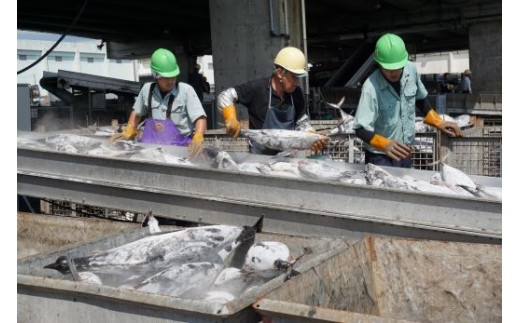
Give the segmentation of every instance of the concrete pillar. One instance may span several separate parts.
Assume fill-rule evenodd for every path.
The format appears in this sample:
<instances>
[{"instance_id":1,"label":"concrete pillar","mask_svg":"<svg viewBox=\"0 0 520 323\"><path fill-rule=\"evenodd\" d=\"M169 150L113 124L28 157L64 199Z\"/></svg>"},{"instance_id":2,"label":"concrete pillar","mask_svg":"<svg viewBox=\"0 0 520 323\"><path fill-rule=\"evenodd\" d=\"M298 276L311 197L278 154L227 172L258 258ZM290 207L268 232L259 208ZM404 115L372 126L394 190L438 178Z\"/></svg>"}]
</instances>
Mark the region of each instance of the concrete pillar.
<instances>
[{"instance_id":1,"label":"concrete pillar","mask_svg":"<svg viewBox=\"0 0 520 323\"><path fill-rule=\"evenodd\" d=\"M471 25L469 32L469 39L470 47L469 51L470 63L470 69L472 72L472 87L473 93L491 93L493 94L502 93L502 28L501 21L496 22L482 23L476 25Z\"/></svg>"},{"instance_id":2,"label":"concrete pillar","mask_svg":"<svg viewBox=\"0 0 520 323\"><path fill-rule=\"evenodd\" d=\"M300 1L285 0L255 1L229 0L209 1L211 22L213 60L216 96L226 88L251 80L271 75L273 68L273 61L278 51L287 45L296 46L303 50L302 44L301 19ZM247 118L245 108L238 107L239 119Z\"/></svg>"}]
</instances>

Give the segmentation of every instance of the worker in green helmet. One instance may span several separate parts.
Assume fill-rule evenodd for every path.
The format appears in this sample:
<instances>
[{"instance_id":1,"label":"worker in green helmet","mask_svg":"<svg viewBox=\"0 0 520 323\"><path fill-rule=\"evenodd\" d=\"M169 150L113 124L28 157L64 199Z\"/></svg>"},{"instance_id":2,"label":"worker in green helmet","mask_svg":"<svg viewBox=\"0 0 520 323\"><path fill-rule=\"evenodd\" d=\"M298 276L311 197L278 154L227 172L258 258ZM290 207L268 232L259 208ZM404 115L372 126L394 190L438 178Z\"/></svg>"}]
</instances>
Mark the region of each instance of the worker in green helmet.
<instances>
[{"instance_id":1,"label":"worker in green helmet","mask_svg":"<svg viewBox=\"0 0 520 323\"><path fill-rule=\"evenodd\" d=\"M174 54L167 49L159 48L153 54L151 58L151 68L154 82L144 83L135 102L127 124L122 134L114 135L112 140L121 139L131 140L136 139L141 142L146 143L187 146L190 156L195 157L201 153L207 124L205 112L195 90L189 84L176 81L180 71ZM137 128L143 118L146 119L141 133Z\"/></svg>"},{"instance_id":2,"label":"worker in green helmet","mask_svg":"<svg viewBox=\"0 0 520 323\"><path fill-rule=\"evenodd\" d=\"M462 133L457 123L443 120L429 103L427 97L428 92L422 82L414 64L408 61L408 53L402 38L394 34L389 33L380 37L375 46L374 59L379 68L371 74L364 83L356 112L353 126L357 136L363 140L365 145L365 162L377 165L411 168L412 164L411 155L411 148L415 135L415 126L416 108L424 114L424 123L434 127L449 135L460 137Z\"/></svg>"}]
</instances>

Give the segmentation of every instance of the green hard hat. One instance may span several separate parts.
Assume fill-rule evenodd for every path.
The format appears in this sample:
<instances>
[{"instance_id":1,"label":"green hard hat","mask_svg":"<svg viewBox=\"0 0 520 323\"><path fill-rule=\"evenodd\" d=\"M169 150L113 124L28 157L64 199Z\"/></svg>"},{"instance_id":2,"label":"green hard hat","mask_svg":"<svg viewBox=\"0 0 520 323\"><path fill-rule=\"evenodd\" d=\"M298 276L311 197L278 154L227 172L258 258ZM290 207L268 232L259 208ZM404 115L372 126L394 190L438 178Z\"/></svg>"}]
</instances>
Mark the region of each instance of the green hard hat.
<instances>
[{"instance_id":1,"label":"green hard hat","mask_svg":"<svg viewBox=\"0 0 520 323\"><path fill-rule=\"evenodd\" d=\"M408 59L408 54L404 43L401 37L394 34L389 33L380 37L376 44L374 55L374 60L378 63L384 68L390 70L394 70L402 68L405 66Z\"/></svg>"},{"instance_id":2,"label":"green hard hat","mask_svg":"<svg viewBox=\"0 0 520 323\"><path fill-rule=\"evenodd\" d=\"M177 63L176 58L172 52L166 49L160 48L155 50L151 58L151 69L155 72L162 77L168 77L166 78L175 77L180 74L180 70Z\"/></svg>"}]
</instances>

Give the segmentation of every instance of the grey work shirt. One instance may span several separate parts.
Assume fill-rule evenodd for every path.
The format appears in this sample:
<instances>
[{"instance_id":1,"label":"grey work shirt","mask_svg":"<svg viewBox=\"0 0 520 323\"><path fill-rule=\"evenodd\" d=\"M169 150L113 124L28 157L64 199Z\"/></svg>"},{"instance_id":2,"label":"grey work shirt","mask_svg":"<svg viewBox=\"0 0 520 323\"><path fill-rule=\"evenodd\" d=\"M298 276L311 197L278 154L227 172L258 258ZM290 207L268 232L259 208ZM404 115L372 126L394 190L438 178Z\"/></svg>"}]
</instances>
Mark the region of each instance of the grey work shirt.
<instances>
[{"instance_id":1,"label":"grey work shirt","mask_svg":"<svg viewBox=\"0 0 520 323\"><path fill-rule=\"evenodd\" d=\"M175 98L173 102L171 112L171 119L179 130L183 136L187 136L192 134L194 126L194 122L201 117L206 117L206 114L198 97L194 89L188 84L177 81L177 85L162 98L158 84L154 89L151 103L152 107L152 118L162 120L166 119L166 113L170 96L174 94ZM137 116L146 118L148 114L148 95L150 87L152 83L147 83L143 85L135 102L133 108Z\"/></svg>"},{"instance_id":2,"label":"grey work shirt","mask_svg":"<svg viewBox=\"0 0 520 323\"><path fill-rule=\"evenodd\" d=\"M413 63L407 62L403 70L400 82L401 93L400 97L395 90L386 79L379 68L373 72L363 84L361 95L355 116L353 128L358 129L363 128L387 138L396 140L408 145L413 144L415 133L415 103L416 99L424 99L428 93L421 80ZM366 149L374 153L380 153L382 152L365 143Z\"/></svg>"}]
</instances>

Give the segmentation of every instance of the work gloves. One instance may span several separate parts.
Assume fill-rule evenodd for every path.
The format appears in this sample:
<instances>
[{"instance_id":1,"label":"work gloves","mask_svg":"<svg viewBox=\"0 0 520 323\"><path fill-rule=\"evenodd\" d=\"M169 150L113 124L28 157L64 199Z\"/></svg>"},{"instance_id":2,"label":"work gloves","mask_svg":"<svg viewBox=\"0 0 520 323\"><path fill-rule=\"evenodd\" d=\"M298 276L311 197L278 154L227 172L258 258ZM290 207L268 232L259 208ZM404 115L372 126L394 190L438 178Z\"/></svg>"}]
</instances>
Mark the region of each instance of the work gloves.
<instances>
[{"instance_id":1,"label":"work gloves","mask_svg":"<svg viewBox=\"0 0 520 323\"><path fill-rule=\"evenodd\" d=\"M134 125L128 124L127 125L122 133L117 133L112 136L109 140L111 143L121 139L126 140L132 140L136 137L137 133L137 131Z\"/></svg>"},{"instance_id":2,"label":"work gloves","mask_svg":"<svg viewBox=\"0 0 520 323\"><path fill-rule=\"evenodd\" d=\"M202 151L204 144L204 135L201 131L196 131L193 136L191 141L188 147L188 152L190 157L196 157L200 155Z\"/></svg>"},{"instance_id":3,"label":"work gloves","mask_svg":"<svg viewBox=\"0 0 520 323\"><path fill-rule=\"evenodd\" d=\"M440 130L440 131L453 137L462 137L463 134L460 128L456 122L444 121L432 108L427 114L423 121L426 124L434 127Z\"/></svg>"},{"instance_id":4,"label":"work gloves","mask_svg":"<svg viewBox=\"0 0 520 323\"><path fill-rule=\"evenodd\" d=\"M240 133L240 129L241 129L240 123L237 119L236 114L236 109L234 105L229 105L231 106L224 107L222 111L223 117L225 121L226 133L233 136L233 139L236 141Z\"/></svg>"},{"instance_id":5,"label":"work gloves","mask_svg":"<svg viewBox=\"0 0 520 323\"><path fill-rule=\"evenodd\" d=\"M325 139L322 139L315 141L312 145L310 149L313 154L319 152L325 148L327 147L327 142ZM314 130L308 130L308 132L313 134L317 134L318 133Z\"/></svg>"},{"instance_id":6,"label":"work gloves","mask_svg":"<svg viewBox=\"0 0 520 323\"><path fill-rule=\"evenodd\" d=\"M392 139L389 139L377 134L376 133L370 141L370 145L385 152L387 156L388 156L394 160L398 161L406 158L410 155L411 151L410 147L402 143Z\"/></svg>"}]
</instances>

